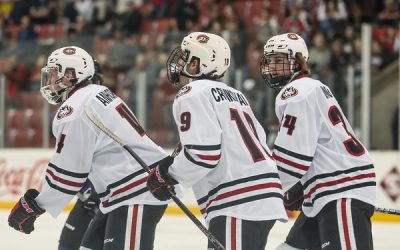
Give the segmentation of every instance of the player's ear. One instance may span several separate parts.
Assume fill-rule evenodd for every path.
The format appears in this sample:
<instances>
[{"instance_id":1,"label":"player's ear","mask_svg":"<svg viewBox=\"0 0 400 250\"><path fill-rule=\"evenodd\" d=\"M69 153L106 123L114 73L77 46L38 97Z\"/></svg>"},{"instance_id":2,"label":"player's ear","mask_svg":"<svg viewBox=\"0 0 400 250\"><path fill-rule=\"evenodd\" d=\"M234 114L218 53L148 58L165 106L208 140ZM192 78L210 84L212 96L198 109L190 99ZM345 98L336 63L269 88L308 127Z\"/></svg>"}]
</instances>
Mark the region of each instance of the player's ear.
<instances>
[{"instance_id":1,"label":"player's ear","mask_svg":"<svg viewBox=\"0 0 400 250\"><path fill-rule=\"evenodd\" d=\"M195 57L193 57L191 61L187 67L187 71L192 74L198 74L200 71L200 59Z\"/></svg>"}]
</instances>

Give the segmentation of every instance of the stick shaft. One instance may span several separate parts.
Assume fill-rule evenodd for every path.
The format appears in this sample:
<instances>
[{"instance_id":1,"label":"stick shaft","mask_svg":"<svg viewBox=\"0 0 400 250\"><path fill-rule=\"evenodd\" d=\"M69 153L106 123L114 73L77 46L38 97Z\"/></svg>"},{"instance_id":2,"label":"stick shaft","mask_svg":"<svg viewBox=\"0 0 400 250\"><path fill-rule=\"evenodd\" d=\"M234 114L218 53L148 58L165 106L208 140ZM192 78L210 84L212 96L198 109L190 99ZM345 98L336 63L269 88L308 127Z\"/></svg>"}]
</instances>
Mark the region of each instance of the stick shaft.
<instances>
[{"instance_id":1,"label":"stick shaft","mask_svg":"<svg viewBox=\"0 0 400 250\"><path fill-rule=\"evenodd\" d=\"M85 112L88 117L95 125L112 139L124 148L141 166L145 171L149 173L150 169L144 161L135 153L131 147L126 144L123 140L116 135L110 130L97 118L93 112L90 107L86 106L85 108ZM172 199L202 232L217 249L225 250L224 246L220 243L216 237L211 233L181 201L170 189L169 193Z\"/></svg>"}]
</instances>

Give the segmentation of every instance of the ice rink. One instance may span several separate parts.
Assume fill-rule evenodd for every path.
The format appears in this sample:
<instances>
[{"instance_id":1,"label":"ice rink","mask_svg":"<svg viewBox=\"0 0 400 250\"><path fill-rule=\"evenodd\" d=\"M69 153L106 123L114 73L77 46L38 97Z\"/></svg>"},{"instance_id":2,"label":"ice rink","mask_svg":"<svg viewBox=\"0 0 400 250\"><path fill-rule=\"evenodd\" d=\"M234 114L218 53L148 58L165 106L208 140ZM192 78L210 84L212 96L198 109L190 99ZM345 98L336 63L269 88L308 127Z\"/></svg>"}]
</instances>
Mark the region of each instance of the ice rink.
<instances>
[{"instance_id":1,"label":"ice rink","mask_svg":"<svg viewBox=\"0 0 400 250\"><path fill-rule=\"evenodd\" d=\"M8 211L0 210L0 238L2 242L0 249L3 250L57 250L57 243L63 224L67 217L67 213L62 213L56 220L49 216L51 215L45 214L36 221L35 230L31 235L26 235L18 232L9 227L7 221ZM206 238L189 219L184 216L179 216L165 215L161 221L158 227L156 235L155 250L206 250ZM400 243L399 239L400 233L400 223L379 223L375 222L373 225L374 245L376 250L400 250ZM286 223L277 222L269 236L268 243L266 249L273 249L283 241L293 221Z\"/></svg>"}]
</instances>

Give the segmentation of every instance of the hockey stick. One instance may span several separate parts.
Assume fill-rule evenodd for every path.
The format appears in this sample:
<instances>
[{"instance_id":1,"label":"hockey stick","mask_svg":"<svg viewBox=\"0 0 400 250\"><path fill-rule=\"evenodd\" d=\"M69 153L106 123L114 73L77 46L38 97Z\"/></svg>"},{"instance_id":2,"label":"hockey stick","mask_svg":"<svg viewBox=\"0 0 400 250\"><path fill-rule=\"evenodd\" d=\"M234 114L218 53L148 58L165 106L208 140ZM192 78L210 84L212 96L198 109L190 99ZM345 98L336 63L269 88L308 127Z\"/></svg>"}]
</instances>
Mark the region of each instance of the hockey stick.
<instances>
[{"instance_id":1,"label":"hockey stick","mask_svg":"<svg viewBox=\"0 0 400 250\"><path fill-rule=\"evenodd\" d=\"M400 210L385 208L375 207L375 212L380 213L395 215L400 215Z\"/></svg>"},{"instance_id":2,"label":"hockey stick","mask_svg":"<svg viewBox=\"0 0 400 250\"><path fill-rule=\"evenodd\" d=\"M132 148L128 146L125 142L111 131L98 119L89 106L85 106L85 112L89 119L102 131L113 140L123 147L141 166L146 172L150 173L150 169L144 161L134 152ZM182 210L192 221L203 233L217 249L225 250L225 248L217 239L195 216L181 201L171 190L168 190L170 195L172 199ZM176 154L179 153L179 144L172 154Z\"/></svg>"}]
</instances>

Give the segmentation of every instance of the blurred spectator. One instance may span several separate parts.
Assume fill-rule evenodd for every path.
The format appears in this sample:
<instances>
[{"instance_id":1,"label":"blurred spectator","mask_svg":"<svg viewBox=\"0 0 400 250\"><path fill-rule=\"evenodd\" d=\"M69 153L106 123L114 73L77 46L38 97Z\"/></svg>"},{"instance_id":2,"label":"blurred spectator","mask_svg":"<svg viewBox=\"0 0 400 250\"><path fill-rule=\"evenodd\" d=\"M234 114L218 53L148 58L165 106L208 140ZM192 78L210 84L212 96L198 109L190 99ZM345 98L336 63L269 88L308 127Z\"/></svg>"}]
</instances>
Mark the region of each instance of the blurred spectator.
<instances>
[{"instance_id":1,"label":"blurred spectator","mask_svg":"<svg viewBox=\"0 0 400 250\"><path fill-rule=\"evenodd\" d=\"M168 52L180 45L179 42L180 41L181 41L186 34L181 32L180 31L178 28L177 23L175 19L171 19L170 22L170 24L166 32L165 33L164 38L163 45L161 49L165 52Z\"/></svg>"},{"instance_id":2,"label":"blurred spectator","mask_svg":"<svg viewBox=\"0 0 400 250\"><path fill-rule=\"evenodd\" d=\"M270 37L274 35L278 34L279 25L278 23L277 16L275 15L271 15L271 14L267 8L266 8L261 11L261 12L259 16L254 17L254 23L256 35L258 40L263 41L265 41Z\"/></svg>"},{"instance_id":3,"label":"blurred spectator","mask_svg":"<svg viewBox=\"0 0 400 250\"><path fill-rule=\"evenodd\" d=\"M110 20L110 21L113 20L114 12L114 8L113 1L105 0L98 0L94 2L94 14L93 12L94 23L96 26L105 24L106 22Z\"/></svg>"},{"instance_id":4,"label":"blurred spectator","mask_svg":"<svg viewBox=\"0 0 400 250\"><path fill-rule=\"evenodd\" d=\"M173 6L176 0L148 0L148 4L149 2L152 6L152 10L149 16L149 18L154 19L161 19L167 17L169 13L169 10L170 6Z\"/></svg>"},{"instance_id":5,"label":"blurred spectator","mask_svg":"<svg viewBox=\"0 0 400 250\"><path fill-rule=\"evenodd\" d=\"M138 36L133 36L129 39L128 37L126 40L124 33L121 31L116 31L115 34L114 39L107 53L107 59L111 67L117 72L125 72L130 68L135 57L141 50L138 44Z\"/></svg>"},{"instance_id":6,"label":"blurred spectator","mask_svg":"<svg viewBox=\"0 0 400 250\"><path fill-rule=\"evenodd\" d=\"M37 34L32 24L29 16L27 15L25 16L23 16L21 20L21 27L17 37L18 42L21 43L30 42L37 39Z\"/></svg>"},{"instance_id":7,"label":"blurred spectator","mask_svg":"<svg viewBox=\"0 0 400 250\"><path fill-rule=\"evenodd\" d=\"M30 14L32 23L35 24L55 23L57 21L57 17L56 8L57 6L55 1L43 0L34 0L33 3L30 8Z\"/></svg>"},{"instance_id":8,"label":"blurred spectator","mask_svg":"<svg viewBox=\"0 0 400 250\"><path fill-rule=\"evenodd\" d=\"M135 5L135 3L131 2L127 2L127 6L128 4L127 11L122 13L120 19L122 23L122 28L125 32L126 35L137 34L140 30L142 22L142 15L139 9L139 6Z\"/></svg>"},{"instance_id":9,"label":"blurred spectator","mask_svg":"<svg viewBox=\"0 0 400 250\"><path fill-rule=\"evenodd\" d=\"M346 105L345 101L346 93L346 82L347 62L346 57L344 53L342 40L339 38L335 38L331 44L330 70L333 72L332 76L333 88L332 88L334 95L338 101L341 107L346 110Z\"/></svg>"},{"instance_id":10,"label":"blurred spectator","mask_svg":"<svg viewBox=\"0 0 400 250\"><path fill-rule=\"evenodd\" d=\"M371 49L371 74L373 74L373 75L380 72L381 69L385 66L385 62L387 62L388 56L388 54L386 50L379 41L375 40L372 40Z\"/></svg>"},{"instance_id":11,"label":"blurred spectator","mask_svg":"<svg viewBox=\"0 0 400 250\"><path fill-rule=\"evenodd\" d=\"M8 38L8 33L6 29L5 30L4 20L2 19L0 19L0 50L1 50L6 46Z\"/></svg>"},{"instance_id":12,"label":"blurred spectator","mask_svg":"<svg viewBox=\"0 0 400 250\"><path fill-rule=\"evenodd\" d=\"M341 29L347 18L347 12L345 4L343 0L320 0L318 5L317 16L321 28L322 33L327 37L332 38L336 34L340 33Z\"/></svg>"},{"instance_id":13,"label":"blurred spectator","mask_svg":"<svg viewBox=\"0 0 400 250\"><path fill-rule=\"evenodd\" d=\"M68 0L68 3L65 5L63 15L64 13L64 16L67 20L69 23L74 24L77 22L78 14L79 14L77 9L76 6L76 2L80 1L78 0Z\"/></svg>"},{"instance_id":14,"label":"blurred spectator","mask_svg":"<svg viewBox=\"0 0 400 250\"><path fill-rule=\"evenodd\" d=\"M10 15L11 21L14 24L20 24L23 17L24 16L28 16L32 5L32 1L15 1L12 8Z\"/></svg>"},{"instance_id":15,"label":"blurred spectator","mask_svg":"<svg viewBox=\"0 0 400 250\"><path fill-rule=\"evenodd\" d=\"M311 73L317 78L321 79L321 81L327 84L332 83L331 76L330 65L331 56L331 52L327 46L326 40L322 33L316 33L313 38L313 45L309 51L309 58L308 62L311 67Z\"/></svg>"},{"instance_id":16,"label":"blurred spectator","mask_svg":"<svg viewBox=\"0 0 400 250\"><path fill-rule=\"evenodd\" d=\"M199 10L197 4L197 2L193 0L179 0L176 5L177 7L175 10L174 15L173 15L177 21L177 24L180 31L189 31L198 22L199 18Z\"/></svg>"},{"instance_id":17,"label":"blurred spectator","mask_svg":"<svg viewBox=\"0 0 400 250\"><path fill-rule=\"evenodd\" d=\"M90 23L92 22L93 18L94 5L92 1L93 0L80 0L76 2L75 3L75 7L78 13L78 18L81 19L82 19Z\"/></svg>"},{"instance_id":18,"label":"blurred spectator","mask_svg":"<svg viewBox=\"0 0 400 250\"><path fill-rule=\"evenodd\" d=\"M399 1L391 0L384 0L383 3L383 9L378 13L377 18L377 22L379 25L394 26L398 25L400 18L400 5Z\"/></svg>"},{"instance_id":19,"label":"blurred spectator","mask_svg":"<svg viewBox=\"0 0 400 250\"><path fill-rule=\"evenodd\" d=\"M30 70L29 69L25 63L19 62L17 61L16 57L14 57L9 61L9 65L7 65L7 68L4 74L7 80L9 86L8 87L8 91L7 95L16 96L18 96L21 91L29 91L30 74Z\"/></svg>"},{"instance_id":20,"label":"blurred spectator","mask_svg":"<svg viewBox=\"0 0 400 250\"><path fill-rule=\"evenodd\" d=\"M286 32L293 32L298 34L304 38L305 39L307 39L310 28L305 17L305 15L301 15L302 10L300 6L294 5L293 6L289 6L290 15L286 18L285 19L283 26L283 31Z\"/></svg>"}]
</instances>

